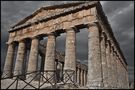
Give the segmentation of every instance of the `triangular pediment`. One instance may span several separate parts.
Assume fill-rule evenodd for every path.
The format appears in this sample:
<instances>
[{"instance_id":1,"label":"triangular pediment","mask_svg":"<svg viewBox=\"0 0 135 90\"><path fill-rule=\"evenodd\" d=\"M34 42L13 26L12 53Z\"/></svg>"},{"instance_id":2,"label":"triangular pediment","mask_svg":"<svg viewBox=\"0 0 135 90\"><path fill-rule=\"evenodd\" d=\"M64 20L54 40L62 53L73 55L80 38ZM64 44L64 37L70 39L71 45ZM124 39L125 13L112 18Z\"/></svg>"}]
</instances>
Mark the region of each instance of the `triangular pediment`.
<instances>
[{"instance_id":1,"label":"triangular pediment","mask_svg":"<svg viewBox=\"0 0 135 90\"><path fill-rule=\"evenodd\" d=\"M26 23L30 23L41 18L46 17L53 15L57 13L61 13L67 10L68 10L68 9L73 7L73 8L81 4L83 4L87 2L88 1L83 2L85 1L81 1L79 2L75 2L64 4L55 5L43 7L40 8L33 13L27 17L23 19L14 25L13 28L17 26L19 26Z\"/></svg>"}]
</instances>

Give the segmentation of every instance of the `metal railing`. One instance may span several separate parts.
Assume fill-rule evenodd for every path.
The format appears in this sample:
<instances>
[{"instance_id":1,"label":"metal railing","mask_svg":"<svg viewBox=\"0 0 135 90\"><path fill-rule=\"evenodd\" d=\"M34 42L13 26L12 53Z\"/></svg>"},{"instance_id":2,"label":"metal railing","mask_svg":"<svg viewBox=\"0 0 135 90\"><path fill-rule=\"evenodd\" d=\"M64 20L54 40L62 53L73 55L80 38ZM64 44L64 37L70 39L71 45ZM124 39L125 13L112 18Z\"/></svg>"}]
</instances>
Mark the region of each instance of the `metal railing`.
<instances>
[{"instance_id":1,"label":"metal railing","mask_svg":"<svg viewBox=\"0 0 135 90\"><path fill-rule=\"evenodd\" d=\"M36 71L22 74L18 75L16 75L15 72L13 76L13 74L9 77L5 76L8 75L7 70L4 74L4 71L2 77L1 75L1 80L10 79L12 79L12 83L10 84L6 87L4 88L6 89L10 89L10 88L14 83L15 85L14 89L24 89L28 86L30 86L30 87L35 89L48 88L46 87L50 88L54 88L54 89L58 88L59 85L64 85L70 82L70 83L76 87L77 87L76 80L74 80L75 76L75 71L71 70L64 70L62 76L63 79L59 79L58 77L57 78L58 72L55 70L47 70L42 72L40 71ZM27 85L24 85L24 86L20 88L18 85L19 81L21 81ZM35 85L32 84L32 82L35 82L35 80L37 84ZM16 70L17 74L19 73L19 71L17 72ZM43 86L46 84L47 84L47 86ZM58 78L59 80L59 81L58 83Z\"/></svg>"}]
</instances>

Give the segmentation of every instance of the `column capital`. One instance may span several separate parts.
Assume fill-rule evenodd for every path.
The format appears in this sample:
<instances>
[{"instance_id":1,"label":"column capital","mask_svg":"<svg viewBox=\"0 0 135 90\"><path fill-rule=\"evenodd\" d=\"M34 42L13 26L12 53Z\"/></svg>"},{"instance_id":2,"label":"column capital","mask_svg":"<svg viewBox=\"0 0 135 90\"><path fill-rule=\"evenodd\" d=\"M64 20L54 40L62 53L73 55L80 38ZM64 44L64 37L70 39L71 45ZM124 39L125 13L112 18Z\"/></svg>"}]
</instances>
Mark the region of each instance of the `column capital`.
<instances>
[{"instance_id":1,"label":"column capital","mask_svg":"<svg viewBox=\"0 0 135 90\"><path fill-rule=\"evenodd\" d=\"M79 30L75 27L70 27L66 29L65 28L65 32L70 31L79 32Z\"/></svg>"},{"instance_id":2,"label":"column capital","mask_svg":"<svg viewBox=\"0 0 135 90\"><path fill-rule=\"evenodd\" d=\"M50 32L52 33L48 33L47 36L55 36L55 37L59 36L59 34L55 32Z\"/></svg>"},{"instance_id":3,"label":"column capital","mask_svg":"<svg viewBox=\"0 0 135 90\"><path fill-rule=\"evenodd\" d=\"M114 50L114 54L117 55L117 53L115 49Z\"/></svg>"},{"instance_id":4,"label":"column capital","mask_svg":"<svg viewBox=\"0 0 135 90\"><path fill-rule=\"evenodd\" d=\"M114 48L114 52L117 53L117 49L115 45Z\"/></svg>"},{"instance_id":5,"label":"column capital","mask_svg":"<svg viewBox=\"0 0 135 90\"><path fill-rule=\"evenodd\" d=\"M105 37L106 41L107 40L107 36L106 32L102 31L101 32L101 37Z\"/></svg>"},{"instance_id":6,"label":"column capital","mask_svg":"<svg viewBox=\"0 0 135 90\"><path fill-rule=\"evenodd\" d=\"M33 36L35 37L31 37L31 39L39 39L41 37L39 36Z\"/></svg>"},{"instance_id":7,"label":"column capital","mask_svg":"<svg viewBox=\"0 0 135 90\"><path fill-rule=\"evenodd\" d=\"M101 32L100 34L101 40L104 39L105 41L106 44L107 36L105 32Z\"/></svg>"},{"instance_id":8,"label":"column capital","mask_svg":"<svg viewBox=\"0 0 135 90\"><path fill-rule=\"evenodd\" d=\"M98 26L98 24L99 26L98 21L93 21L95 22L91 22L87 24L87 27Z\"/></svg>"},{"instance_id":9,"label":"column capital","mask_svg":"<svg viewBox=\"0 0 135 90\"><path fill-rule=\"evenodd\" d=\"M111 45L110 39L107 39L106 41L106 45L112 46Z\"/></svg>"},{"instance_id":10,"label":"column capital","mask_svg":"<svg viewBox=\"0 0 135 90\"><path fill-rule=\"evenodd\" d=\"M18 42L24 42L25 41L24 37L23 39L19 39Z\"/></svg>"},{"instance_id":11,"label":"column capital","mask_svg":"<svg viewBox=\"0 0 135 90\"><path fill-rule=\"evenodd\" d=\"M114 49L114 48L111 44L110 49L113 55Z\"/></svg>"}]
</instances>

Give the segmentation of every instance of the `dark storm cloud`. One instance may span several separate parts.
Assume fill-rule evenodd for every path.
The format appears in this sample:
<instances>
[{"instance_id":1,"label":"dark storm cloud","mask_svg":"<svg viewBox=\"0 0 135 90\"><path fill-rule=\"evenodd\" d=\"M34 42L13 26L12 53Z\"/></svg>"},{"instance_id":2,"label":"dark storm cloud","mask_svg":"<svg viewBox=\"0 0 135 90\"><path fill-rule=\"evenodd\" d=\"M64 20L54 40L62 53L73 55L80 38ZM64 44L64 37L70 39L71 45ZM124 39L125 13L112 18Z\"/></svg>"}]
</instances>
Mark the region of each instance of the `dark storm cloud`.
<instances>
[{"instance_id":1,"label":"dark storm cloud","mask_svg":"<svg viewBox=\"0 0 135 90\"><path fill-rule=\"evenodd\" d=\"M127 61L127 62L129 65L129 76L130 80L133 80L134 64L134 42L133 37L134 39L134 5L133 1L102 1L101 4L103 5L103 9L108 18L110 24L111 24L114 34L120 45L125 57L126 57ZM68 3L69 1L28 1L2 1L1 4L1 58L2 62L4 62L6 54L6 45L5 43L8 39L8 34L7 30L9 30L10 26L14 25L16 22L27 16L42 6L58 4L63 3ZM87 30L79 30L82 32L78 33L77 34L77 57L81 62L86 63L87 63L87 56L88 52L87 45ZM57 38L57 50L60 51L65 51L65 38L66 34L64 34ZM3 67L3 63L1 63L1 67Z\"/></svg>"}]
</instances>

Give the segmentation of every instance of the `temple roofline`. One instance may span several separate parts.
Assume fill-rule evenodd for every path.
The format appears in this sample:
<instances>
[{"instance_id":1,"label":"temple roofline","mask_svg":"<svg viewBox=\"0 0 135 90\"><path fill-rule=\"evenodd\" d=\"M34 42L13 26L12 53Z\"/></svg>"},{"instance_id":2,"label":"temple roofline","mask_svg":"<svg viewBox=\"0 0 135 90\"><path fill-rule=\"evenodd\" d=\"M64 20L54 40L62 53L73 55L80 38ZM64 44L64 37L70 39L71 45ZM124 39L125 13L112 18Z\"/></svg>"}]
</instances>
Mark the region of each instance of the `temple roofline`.
<instances>
[{"instance_id":1,"label":"temple roofline","mask_svg":"<svg viewBox=\"0 0 135 90\"><path fill-rule=\"evenodd\" d=\"M36 15L38 15L36 14L42 11L42 10L46 10L60 8L64 8L72 6L76 6L87 2L89 1L79 1L77 2L65 3L53 5L43 6L36 10L30 15L25 18L24 18L15 24L16 25L11 26L11 28L13 28L25 22L26 20L31 18L35 16Z\"/></svg>"},{"instance_id":2,"label":"temple roofline","mask_svg":"<svg viewBox=\"0 0 135 90\"><path fill-rule=\"evenodd\" d=\"M40 11L43 7L42 7L34 12L34 13L25 18L13 26L11 28L9 31L10 32L17 30L21 28L26 27L32 24L40 22L43 20L48 20L48 19L63 15L63 14L68 13L75 11L84 7L92 6L96 4L98 4L96 3L100 1L91 1L93 2L85 3L83 1L83 4L79 5L74 8L67 9L67 10L63 12L57 13L54 15L48 16L44 18L43 18L40 20L35 20L34 22L28 23L24 23L26 20L32 18L35 14L36 16L36 13L40 12ZM48 6L48 8L50 7L52 6ZM85 6L85 4L86 4L86 5ZM60 6L60 5L59 4L59 6ZM63 5L62 4L62 6L63 6ZM55 7L56 7L56 6L55 5ZM46 7L44 7L44 8L45 8Z\"/></svg>"}]
</instances>

